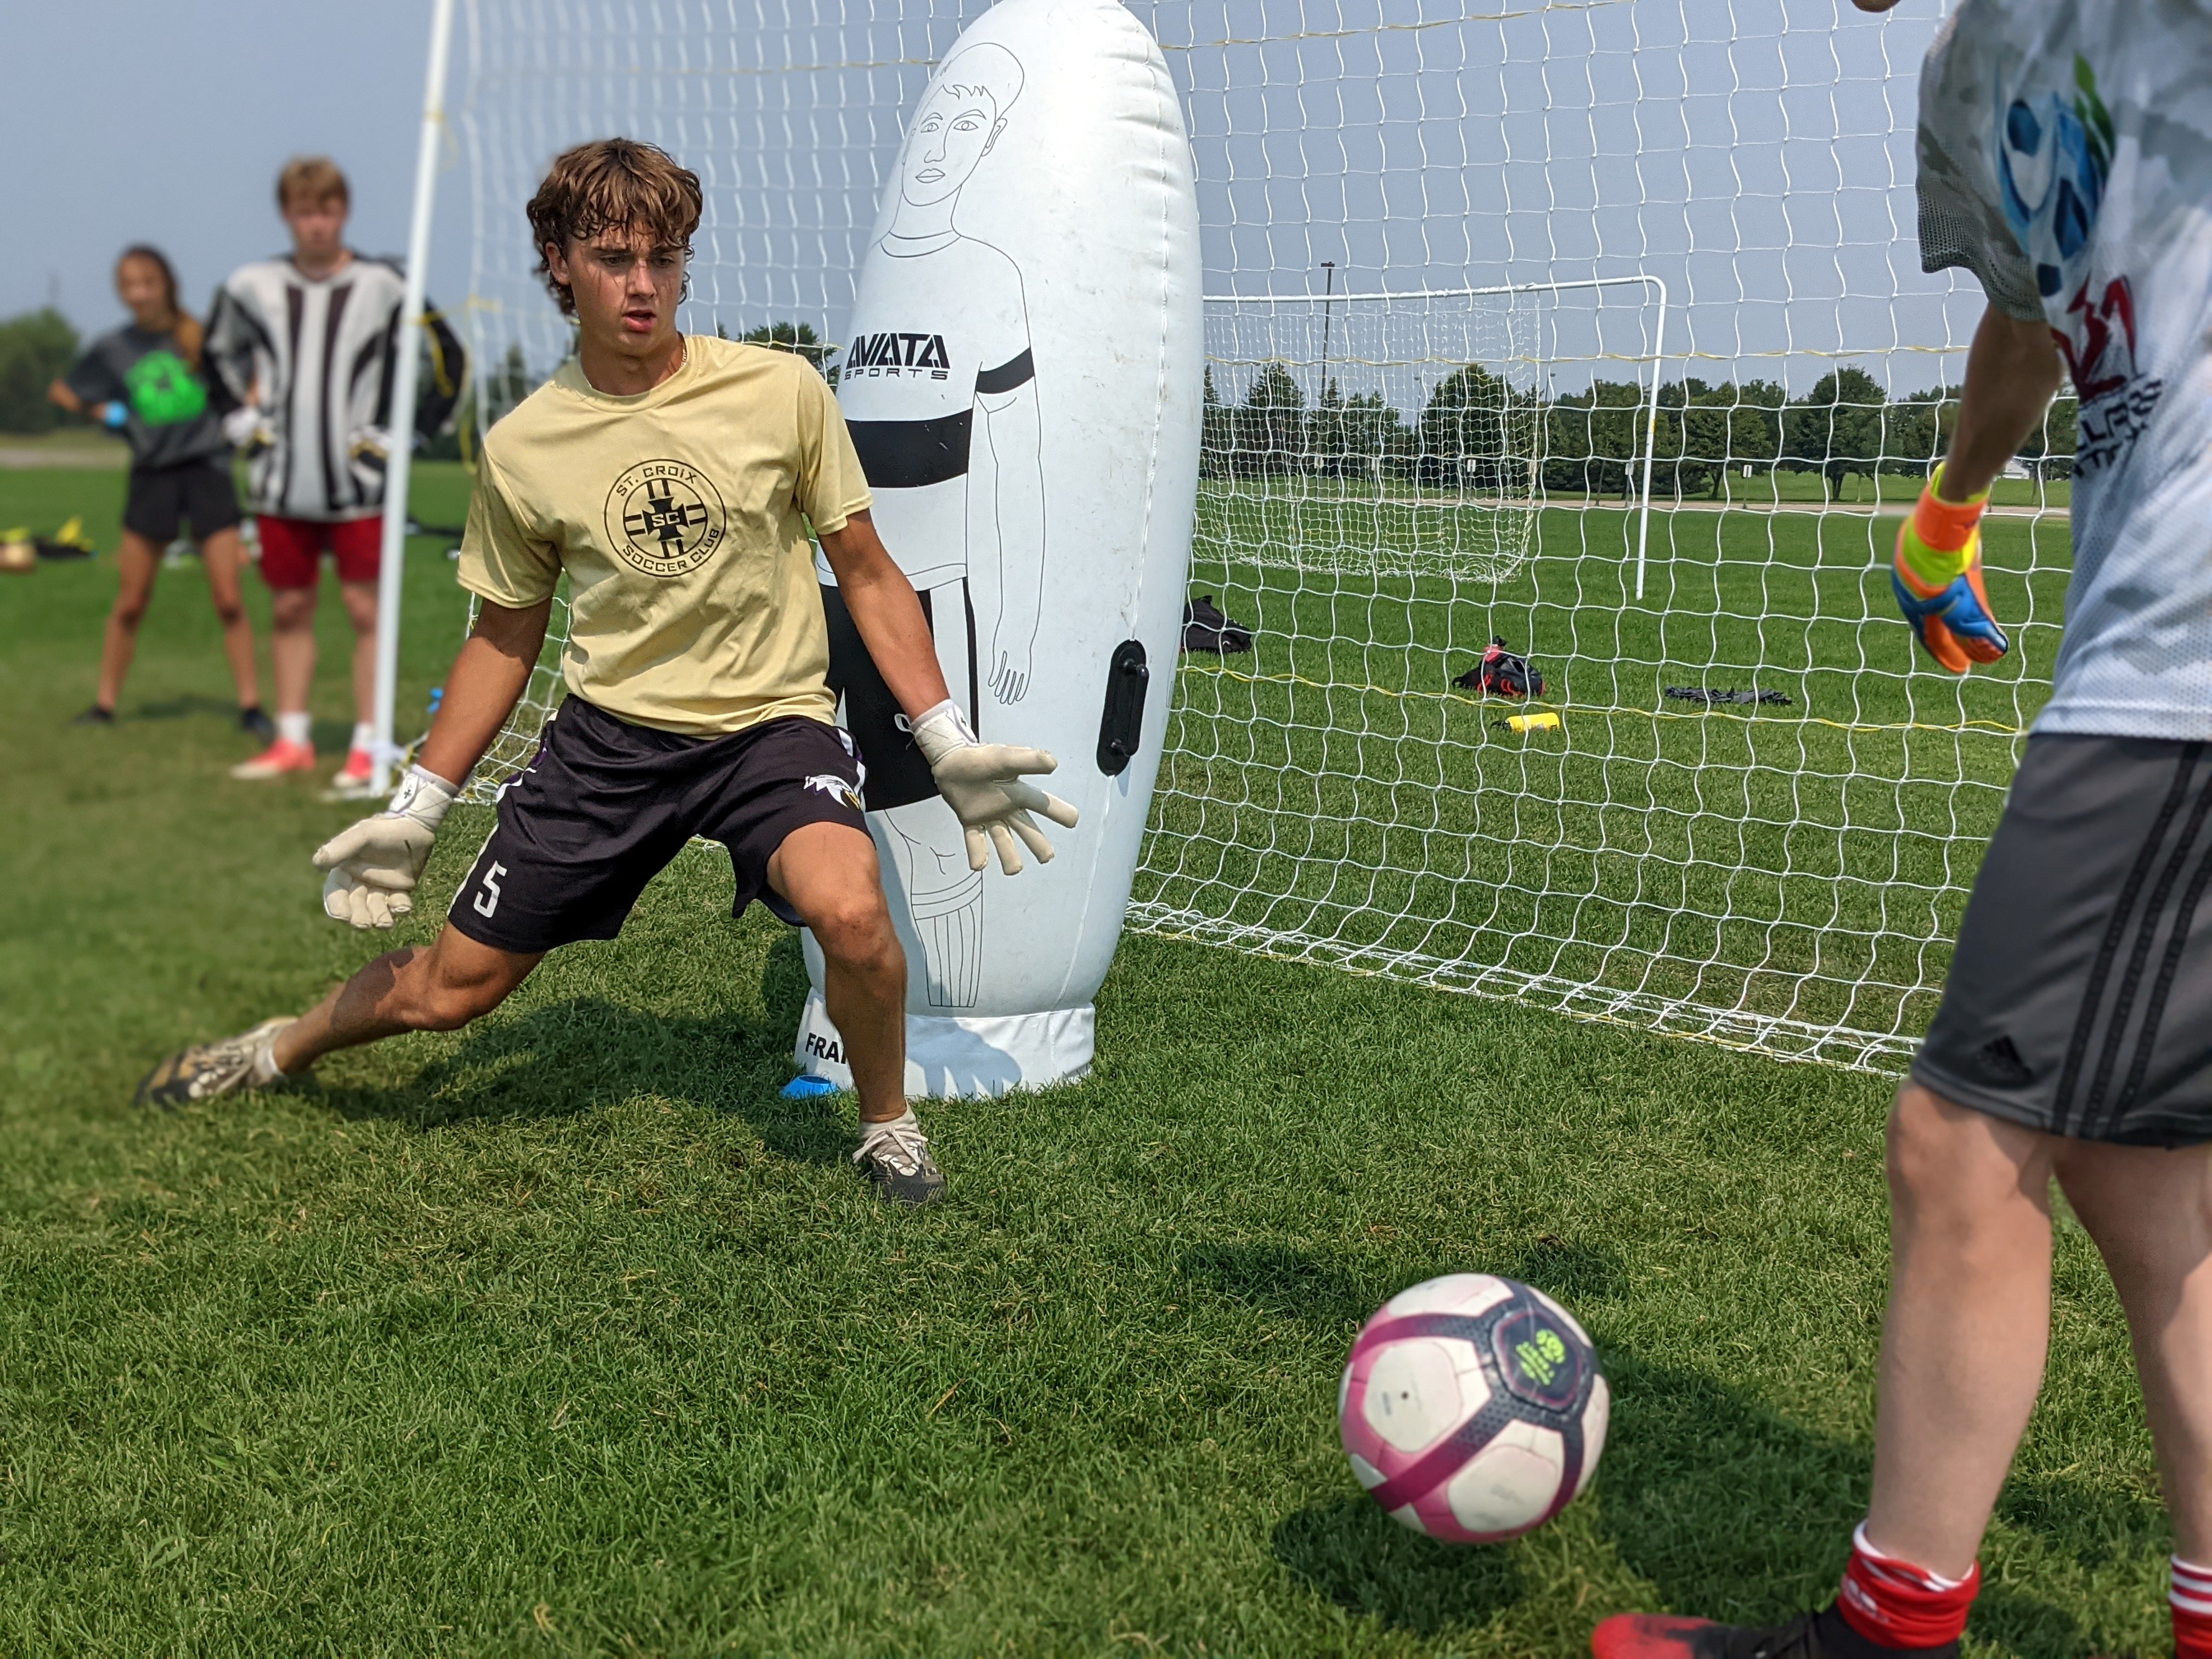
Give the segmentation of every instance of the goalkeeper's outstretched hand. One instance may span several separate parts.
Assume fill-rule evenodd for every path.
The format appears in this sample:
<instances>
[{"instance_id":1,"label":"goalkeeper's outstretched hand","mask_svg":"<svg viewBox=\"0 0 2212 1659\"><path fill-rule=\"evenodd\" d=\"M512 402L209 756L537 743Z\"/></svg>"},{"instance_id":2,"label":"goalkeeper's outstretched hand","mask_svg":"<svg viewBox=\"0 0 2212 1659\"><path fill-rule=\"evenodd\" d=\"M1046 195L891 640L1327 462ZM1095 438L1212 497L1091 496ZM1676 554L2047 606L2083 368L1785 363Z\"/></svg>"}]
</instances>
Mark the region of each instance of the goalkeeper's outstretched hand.
<instances>
[{"instance_id":1,"label":"goalkeeper's outstretched hand","mask_svg":"<svg viewBox=\"0 0 2212 1659\"><path fill-rule=\"evenodd\" d=\"M1041 864L1054 857L1054 848L1030 814L1036 812L1065 828L1075 827L1079 815L1073 805L1021 781L1024 775L1050 774L1058 764L1052 754L1038 749L980 742L958 707L948 700L912 724L913 736L930 765L938 787L963 824L970 869L984 870L990 848L995 848L1002 872L1012 876L1024 867L1015 840L1018 836Z\"/></svg>"},{"instance_id":2,"label":"goalkeeper's outstretched hand","mask_svg":"<svg viewBox=\"0 0 2212 1659\"><path fill-rule=\"evenodd\" d=\"M458 787L416 765L404 775L387 809L349 827L315 851L314 866L327 872L322 898L326 915L358 929L390 929L396 917L412 911L411 896L431 850L438 828L458 793Z\"/></svg>"},{"instance_id":3,"label":"goalkeeper's outstretched hand","mask_svg":"<svg viewBox=\"0 0 2212 1659\"><path fill-rule=\"evenodd\" d=\"M1923 647L1939 665L1954 675L1965 675L1975 663L1993 663L2008 653L2008 640L1994 618L1983 580L1978 522L1988 499L1987 490L1964 504L1944 500L1938 494L1943 478L1940 466L1900 529L1893 565L1893 586L1901 611Z\"/></svg>"}]
</instances>

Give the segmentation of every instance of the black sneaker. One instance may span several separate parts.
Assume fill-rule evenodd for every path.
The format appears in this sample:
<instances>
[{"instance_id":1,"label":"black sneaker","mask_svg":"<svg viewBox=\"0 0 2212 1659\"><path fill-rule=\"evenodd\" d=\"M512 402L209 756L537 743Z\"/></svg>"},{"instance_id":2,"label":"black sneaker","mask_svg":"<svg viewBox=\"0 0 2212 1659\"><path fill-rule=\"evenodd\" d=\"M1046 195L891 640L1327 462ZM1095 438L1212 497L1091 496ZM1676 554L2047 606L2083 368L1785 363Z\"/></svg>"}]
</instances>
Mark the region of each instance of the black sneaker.
<instances>
[{"instance_id":1,"label":"black sneaker","mask_svg":"<svg viewBox=\"0 0 2212 1659\"><path fill-rule=\"evenodd\" d=\"M927 1136L908 1120L878 1124L861 1123L861 1144L852 1159L866 1172L881 1199L911 1206L921 1206L939 1199L946 1189L947 1181L930 1155Z\"/></svg>"},{"instance_id":2,"label":"black sneaker","mask_svg":"<svg viewBox=\"0 0 2212 1659\"><path fill-rule=\"evenodd\" d=\"M1955 1641L1936 1648L1894 1649L1874 1643L1853 1630L1834 1606L1775 1626L1737 1626L1698 1619L1663 1615L1619 1614L1602 1621L1590 1637L1593 1659L1897 1659L1906 1654L1916 1659L1959 1659L1960 1644Z\"/></svg>"},{"instance_id":3,"label":"black sneaker","mask_svg":"<svg viewBox=\"0 0 2212 1659\"><path fill-rule=\"evenodd\" d=\"M273 720L258 704L239 709L238 728L265 744L273 742L276 734Z\"/></svg>"},{"instance_id":4,"label":"black sneaker","mask_svg":"<svg viewBox=\"0 0 2212 1659\"><path fill-rule=\"evenodd\" d=\"M96 704L88 708L74 718L72 724L89 726L112 726L116 721L116 715L113 710Z\"/></svg>"}]
</instances>

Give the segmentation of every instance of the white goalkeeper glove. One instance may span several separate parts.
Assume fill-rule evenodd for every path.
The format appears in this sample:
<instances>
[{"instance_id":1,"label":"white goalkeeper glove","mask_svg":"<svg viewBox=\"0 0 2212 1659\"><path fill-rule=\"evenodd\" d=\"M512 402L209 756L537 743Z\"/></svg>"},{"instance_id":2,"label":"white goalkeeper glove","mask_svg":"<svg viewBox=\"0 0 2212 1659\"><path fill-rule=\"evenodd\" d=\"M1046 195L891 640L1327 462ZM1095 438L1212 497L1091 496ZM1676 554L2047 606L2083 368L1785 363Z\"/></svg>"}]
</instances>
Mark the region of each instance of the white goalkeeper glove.
<instances>
[{"instance_id":1,"label":"white goalkeeper glove","mask_svg":"<svg viewBox=\"0 0 2212 1659\"><path fill-rule=\"evenodd\" d=\"M1074 828L1079 815L1073 805L1020 781L1024 774L1048 774L1057 769L1054 757L1039 749L981 743L960 708L948 699L912 723L912 735L931 768L940 793L963 823L969 867L979 872L986 868L989 847L995 846L1002 872L1012 876L1024 867L1014 838L1018 836L1041 864L1051 860L1054 848L1029 814L1037 811L1062 827Z\"/></svg>"},{"instance_id":2,"label":"white goalkeeper glove","mask_svg":"<svg viewBox=\"0 0 2212 1659\"><path fill-rule=\"evenodd\" d=\"M250 458L273 445L275 434L273 426L258 404L248 404L234 410L222 419L222 427L226 440Z\"/></svg>"},{"instance_id":3,"label":"white goalkeeper glove","mask_svg":"<svg viewBox=\"0 0 2212 1659\"><path fill-rule=\"evenodd\" d=\"M314 866L327 872L322 896L327 915L360 929L392 927L394 917L412 911L412 895L434 841L435 834L460 787L417 765L409 769L385 811L356 823L316 849Z\"/></svg>"}]
</instances>

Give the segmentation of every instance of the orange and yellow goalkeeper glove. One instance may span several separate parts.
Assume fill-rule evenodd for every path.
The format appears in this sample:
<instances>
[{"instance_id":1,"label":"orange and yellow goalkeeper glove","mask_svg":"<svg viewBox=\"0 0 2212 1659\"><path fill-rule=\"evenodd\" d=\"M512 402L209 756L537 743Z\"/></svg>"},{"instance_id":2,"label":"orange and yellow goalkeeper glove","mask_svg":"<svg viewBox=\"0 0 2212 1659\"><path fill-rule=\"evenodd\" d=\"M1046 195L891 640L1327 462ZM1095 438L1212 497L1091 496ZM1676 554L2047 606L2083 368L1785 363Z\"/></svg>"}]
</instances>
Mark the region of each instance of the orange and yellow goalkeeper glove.
<instances>
[{"instance_id":1,"label":"orange and yellow goalkeeper glove","mask_svg":"<svg viewBox=\"0 0 2212 1659\"><path fill-rule=\"evenodd\" d=\"M1983 579L1978 523L1990 496L1987 489L1964 504L1944 500L1939 493L1943 476L1940 465L1899 532L1893 566L1893 586L1900 610L1921 643L1941 667L1955 675L1964 675L1974 663L1993 663L2007 654L2009 641L1993 617Z\"/></svg>"}]
</instances>

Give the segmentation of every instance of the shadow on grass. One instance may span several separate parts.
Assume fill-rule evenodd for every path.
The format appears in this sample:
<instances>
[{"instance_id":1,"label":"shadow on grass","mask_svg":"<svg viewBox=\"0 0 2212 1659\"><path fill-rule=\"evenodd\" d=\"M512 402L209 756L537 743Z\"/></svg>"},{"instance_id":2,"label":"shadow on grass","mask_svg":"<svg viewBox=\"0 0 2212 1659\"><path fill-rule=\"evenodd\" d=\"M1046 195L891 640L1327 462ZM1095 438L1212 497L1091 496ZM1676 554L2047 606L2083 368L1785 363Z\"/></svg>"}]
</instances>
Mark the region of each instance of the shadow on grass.
<instances>
[{"instance_id":1,"label":"shadow on grass","mask_svg":"<svg viewBox=\"0 0 2212 1659\"><path fill-rule=\"evenodd\" d=\"M1770 1622L1832 1600L1871 1482L1871 1447L1816 1432L1785 1419L1744 1391L1682 1367L1650 1363L1601 1339L1614 1394L1613 1431L1597 1480L1598 1523L1627 1566L1656 1586L1667 1609L1742 1621ZM2163 1519L2155 1499L2097 1480L2070 1477L2009 1485L2000 1504L2000 1518L2033 1536L2043 1556L2092 1571L2117 1559L2167 1548ZM2014 1583L1992 1583L1976 1605L1974 1631L1983 1638L2027 1659L2069 1659L2085 1651L2087 1638L2074 1614Z\"/></svg>"},{"instance_id":2,"label":"shadow on grass","mask_svg":"<svg viewBox=\"0 0 2212 1659\"><path fill-rule=\"evenodd\" d=\"M1431 1637L1486 1623L1498 1611L1522 1600L1526 1589L1513 1553L1504 1548L1470 1548L1439 1543L1400 1526L1364 1496L1348 1496L1294 1513L1278 1524L1273 1536L1273 1553L1293 1578L1356 1617L1373 1618L1387 1626Z\"/></svg>"},{"instance_id":3,"label":"shadow on grass","mask_svg":"<svg viewBox=\"0 0 2212 1659\"><path fill-rule=\"evenodd\" d=\"M1395 1260L1357 1261L1273 1243L1204 1247L1187 1253L1182 1264L1186 1276L1233 1300L1319 1327L1355 1329L1391 1297L1415 1282ZM1545 1235L1527 1244L1502 1251L1499 1259L1474 1268L1437 1265L1430 1277L1454 1271L1490 1271L1536 1285L1574 1310L1614 1296L1622 1279L1622 1263L1612 1249Z\"/></svg>"},{"instance_id":4,"label":"shadow on grass","mask_svg":"<svg viewBox=\"0 0 2212 1659\"><path fill-rule=\"evenodd\" d=\"M1186 1252L1181 1265L1186 1276L1229 1299L1321 1328L1356 1328L1394 1289L1386 1283L1389 1268L1379 1264L1358 1264L1281 1244L1206 1246Z\"/></svg>"},{"instance_id":5,"label":"shadow on grass","mask_svg":"<svg viewBox=\"0 0 2212 1659\"><path fill-rule=\"evenodd\" d=\"M574 1116L600 1110L644 1093L738 1117L755 1131L772 1154L798 1162L840 1164L850 1152L851 1133L832 1104L820 1099L787 1101L779 1091L789 1075L787 1024L752 1017L669 1015L622 1006L599 997L584 997L472 1026L454 1049L434 1060L403 1084L392 1087L324 1086L322 1101L344 1117L390 1119L425 1133L459 1123L514 1122Z\"/></svg>"},{"instance_id":6,"label":"shadow on grass","mask_svg":"<svg viewBox=\"0 0 2212 1659\"><path fill-rule=\"evenodd\" d=\"M235 723L239 708L234 701L191 694L184 695L142 702L125 709L121 715L124 720L162 720L210 716L222 716ZM341 728L349 734L350 726Z\"/></svg>"}]
</instances>

